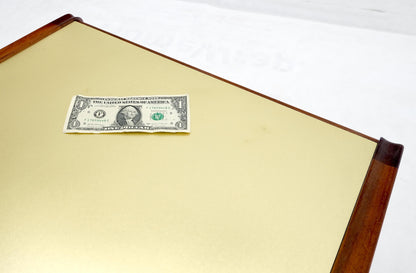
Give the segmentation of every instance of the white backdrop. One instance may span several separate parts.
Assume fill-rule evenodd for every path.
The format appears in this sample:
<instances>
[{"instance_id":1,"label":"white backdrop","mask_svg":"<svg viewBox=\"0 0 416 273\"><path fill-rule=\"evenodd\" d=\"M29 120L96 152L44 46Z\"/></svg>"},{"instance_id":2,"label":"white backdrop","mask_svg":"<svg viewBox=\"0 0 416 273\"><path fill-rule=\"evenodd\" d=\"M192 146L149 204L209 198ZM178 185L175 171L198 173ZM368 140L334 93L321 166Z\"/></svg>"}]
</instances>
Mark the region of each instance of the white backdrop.
<instances>
[{"instance_id":1,"label":"white backdrop","mask_svg":"<svg viewBox=\"0 0 416 273\"><path fill-rule=\"evenodd\" d=\"M332 0L251 0L187 0L185 1L204 3L226 8L283 16L287 16L331 23L388 31L411 34L416 34L416 4L414 0Z\"/></svg>"},{"instance_id":2,"label":"white backdrop","mask_svg":"<svg viewBox=\"0 0 416 273\"><path fill-rule=\"evenodd\" d=\"M402 0L403 5L389 6L388 1L372 2L370 9L384 10L396 24L394 28L387 28L376 22L372 16L361 16L359 20L341 5L344 1L335 1L332 9L315 6L308 9L309 2L299 1L299 8L287 9L288 1L275 1L251 1L185 1L165 0L161 1L57 0L16 0L12 1L0 0L0 48L66 13L71 13L82 18L88 23L225 78L376 138L382 137L405 145L405 150L371 269L371 273L416 272L416 264L412 261L416 256L416 146L415 142L416 120L416 36L411 34L416 29L414 5L408 1ZM340 10L341 21L325 19L325 17L337 17L336 10ZM317 2L329 4L324 1L312 1L312 5ZM391 14L391 10L400 12Z\"/></svg>"}]
</instances>

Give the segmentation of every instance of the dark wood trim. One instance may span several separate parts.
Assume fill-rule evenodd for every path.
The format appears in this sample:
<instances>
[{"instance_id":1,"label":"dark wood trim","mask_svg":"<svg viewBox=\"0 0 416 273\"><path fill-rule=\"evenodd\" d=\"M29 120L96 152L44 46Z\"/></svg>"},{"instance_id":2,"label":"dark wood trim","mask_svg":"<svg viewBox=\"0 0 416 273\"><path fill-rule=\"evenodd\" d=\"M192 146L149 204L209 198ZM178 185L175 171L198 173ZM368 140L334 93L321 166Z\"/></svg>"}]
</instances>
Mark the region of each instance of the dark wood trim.
<instances>
[{"instance_id":1,"label":"dark wood trim","mask_svg":"<svg viewBox=\"0 0 416 273\"><path fill-rule=\"evenodd\" d=\"M36 30L20 39L5 47L0 50L0 63L15 55L46 37L51 34L72 22L77 21L82 22L82 19L74 16L70 14L67 14Z\"/></svg>"},{"instance_id":2,"label":"dark wood trim","mask_svg":"<svg viewBox=\"0 0 416 273\"><path fill-rule=\"evenodd\" d=\"M358 198L343 239L332 269L330 273L365 273L369 272L384 218L403 151L403 145L391 143L384 139L382 137L377 146Z\"/></svg>"},{"instance_id":3,"label":"dark wood trim","mask_svg":"<svg viewBox=\"0 0 416 273\"><path fill-rule=\"evenodd\" d=\"M373 158L387 165L398 168L400 164L402 154L404 149L403 145L391 143L386 140L387 139L381 138L378 145Z\"/></svg>"}]
</instances>

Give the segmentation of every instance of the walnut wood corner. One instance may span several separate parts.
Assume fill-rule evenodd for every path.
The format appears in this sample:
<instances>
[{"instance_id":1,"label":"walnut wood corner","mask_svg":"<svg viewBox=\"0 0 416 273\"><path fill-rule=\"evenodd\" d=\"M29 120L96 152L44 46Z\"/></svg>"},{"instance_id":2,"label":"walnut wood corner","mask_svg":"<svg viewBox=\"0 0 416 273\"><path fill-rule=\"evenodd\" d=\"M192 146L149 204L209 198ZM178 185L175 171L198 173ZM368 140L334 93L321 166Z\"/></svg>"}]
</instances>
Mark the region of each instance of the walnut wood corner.
<instances>
[{"instance_id":1,"label":"walnut wood corner","mask_svg":"<svg viewBox=\"0 0 416 273\"><path fill-rule=\"evenodd\" d=\"M333 266L331 273L365 273L369 272L371 264L384 218L403 151L403 146L399 144L390 143L382 137L377 146L371 162L366 176L345 234Z\"/></svg>"},{"instance_id":2,"label":"walnut wood corner","mask_svg":"<svg viewBox=\"0 0 416 273\"><path fill-rule=\"evenodd\" d=\"M42 27L25 36L9 45L1 49L0 50L0 63L15 55L34 44L65 26L74 21L82 22L82 19L78 17L74 17L74 16L70 14L66 14L50 23L45 25Z\"/></svg>"}]
</instances>

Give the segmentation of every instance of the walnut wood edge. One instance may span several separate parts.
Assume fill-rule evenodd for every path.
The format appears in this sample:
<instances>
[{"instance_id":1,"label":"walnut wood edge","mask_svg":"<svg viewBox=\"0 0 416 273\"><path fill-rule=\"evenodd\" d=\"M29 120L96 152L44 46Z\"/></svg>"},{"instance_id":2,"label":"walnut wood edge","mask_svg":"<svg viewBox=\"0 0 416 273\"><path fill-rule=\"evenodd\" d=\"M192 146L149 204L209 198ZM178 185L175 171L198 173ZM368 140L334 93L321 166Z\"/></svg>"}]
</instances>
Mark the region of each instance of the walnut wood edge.
<instances>
[{"instance_id":1,"label":"walnut wood edge","mask_svg":"<svg viewBox=\"0 0 416 273\"><path fill-rule=\"evenodd\" d=\"M381 138L376 148L367 173L358 198L343 239L332 268L331 273L367 273L369 272L384 218L404 148L402 145L389 142L383 138Z\"/></svg>"},{"instance_id":2,"label":"walnut wood edge","mask_svg":"<svg viewBox=\"0 0 416 273\"><path fill-rule=\"evenodd\" d=\"M66 14L57 19L50 23L45 25L7 46L1 49L0 50L0 63L6 60L15 55L46 37L51 34L65 26L74 21L82 22L82 19L78 17L74 17L74 16L70 14Z\"/></svg>"}]
</instances>

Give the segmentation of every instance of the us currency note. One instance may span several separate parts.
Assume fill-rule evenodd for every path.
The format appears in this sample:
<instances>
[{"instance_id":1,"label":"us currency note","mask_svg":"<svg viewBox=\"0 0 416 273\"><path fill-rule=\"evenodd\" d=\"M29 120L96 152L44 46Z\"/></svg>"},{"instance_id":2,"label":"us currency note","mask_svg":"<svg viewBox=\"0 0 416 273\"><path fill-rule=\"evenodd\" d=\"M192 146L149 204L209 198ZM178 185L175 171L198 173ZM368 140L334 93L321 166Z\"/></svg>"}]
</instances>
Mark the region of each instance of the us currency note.
<instances>
[{"instance_id":1,"label":"us currency note","mask_svg":"<svg viewBox=\"0 0 416 273\"><path fill-rule=\"evenodd\" d=\"M190 132L190 122L189 99L189 95L143 96L121 97L92 97L77 95L72 98L64 125L64 133L105 133L128 132Z\"/></svg>"}]
</instances>

